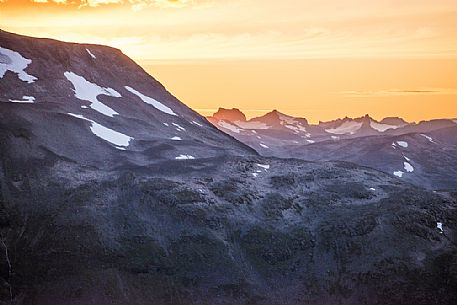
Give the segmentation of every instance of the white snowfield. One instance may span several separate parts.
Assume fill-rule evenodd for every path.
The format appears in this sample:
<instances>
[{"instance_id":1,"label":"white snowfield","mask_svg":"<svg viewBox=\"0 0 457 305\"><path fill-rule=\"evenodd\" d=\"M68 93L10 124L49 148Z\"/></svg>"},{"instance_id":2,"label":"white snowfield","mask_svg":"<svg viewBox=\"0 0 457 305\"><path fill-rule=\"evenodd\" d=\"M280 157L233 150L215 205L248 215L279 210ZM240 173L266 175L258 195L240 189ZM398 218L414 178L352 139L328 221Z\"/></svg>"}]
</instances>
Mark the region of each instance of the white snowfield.
<instances>
[{"instance_id":1,"label":"white snowfield","mask_svg":"<svg viewBox=\"0 0 457 305\"><path fill-rule=\"evenodd\" d=\"M400 127L401 126L394 125L384 124L376 122L372 120L370 120L370 124L371 128L372 128L380 132L384 132L387 130L392 129L396 129Z\"/></svg>"},{"instance_id":2,"label":"white snowfield","mask_svg":"<svg viewBox=\"0 0 457 305\"><path fill-rule=\"evenodd\" d=\"M180 141L182 140L181 137L175 136L171 138L171 140Z\"/></svg>"},{"instance_id":3,"label":"white snowfield","mask_svg":"<svg viewBox=\"0 0 457 305\"><path fill-rule=\"evenodd\" d=\"M409 163L408 162L404 162L404 168L406 171L407 172L413 172L414 170L413 166Z\"/></svg>"},{"instance_id":4,"label":"white snowfield","mask_svg":"<svg viewBox=\"0 0 457 305\"><path fill-rule=\"evenodd\" d=\"M90 56L94 59L96 59L96 57L87 47L86 50Z\"/></svg>"},{"instance_id":5,"label":"white snowfield","mask_svg":"<svg viewBox=\"0 0 457 305\"><path fill-rule=\"evenodd\" d=\"M0 78L3 78L7 70L17 74L18 78L23 81L28 83L32 83L38 79L36 76L31 75L24 71L28 65L32 63L31 59L24 58L21 54L12 50L0 47Z\"/></svg>"},{"instance_id":6,"label":"white snowfield","mask_svg":"<svg viewBox=\"0 0 457 305\"><path fill-rule=\"evenodd\" d=\"M217 124L221 127L225 129L227 129L235 133L240 133L241 131L241 129L236 126L229 123L223 120L219 120Z\"/></svg>"},{"instance_id":7,"label":"white snowfield","mask_svg":"<svg viewBox=\"0 0 457 305\"><path fill-rule=\"evenodd\" d=\"M396 141L396 143L400 146L404 148L407 148L408 147L408 143L405 141Z\"/></svg>"},{"instance_id":8,"label":"white snowfield","mask_svg":"<svg viewBox=\"0 0 457 305\"><path fill-rule=\"evenodd\" d=\"M111 88L105 88L97 85L88 81L83 77L72 72L64 72L64 75L74 86L75 97L81 100L89 101L90 103L89 107L98 112L102 114L111 117L120 114L115 111L109 107L98 101L97 96L100 95L104 95L118 98L122 96L118 92Z\"/></svg>"},{"instance_id":9,"label":"white snowfield","mask_svg":"<svg viewBox=\"0 0 457 305\"><path fill-rule=\"evenodd\" d=\"M125 89L132 93L136 95L144 102L150 105L151 105L158 110L167 114L177 116L177 114L170 108L161 103L153 98L147 96L129 86L125 86Z\"/></svg>"},{"instance_id":10,"label":"white snowfield","mask_svg":"<svg viewBox=\"0 0 457 305\"><path fill-rule=\"evenodd\" d=\"M10 102L15 103L34 103L35 101L35 97L31 96L24 96L23 95L22 100L15 100L9 99Z\"/></svg>"},{"instance_id":11,"label":"white snowfield","mask_svg":"<svg viewBox=\"0 0 457 305\"><path fill-rule=\"evenodd\" d=\"M129 145L130 141L134 139L134 138L113 130L106 127L92 120L88 119L81 115L70 113L67 114L79 119L85 120L91 123L91 127L90 128L93 134L100 138L109 142L117 146L126 147Z\"/></svg>"},{"instance_id":12,"label":"white snowfield","mask_svg":"<svg viewBox=\"0 0 457 305\"><path fill-rule=\"evenodd\" d=\"M392 173L396 176L401 178L402 177L404 173L401 171L395 171Z\"/></svg>"},{"instance_id":13,"label":"white snowfield","mask_svg":"<svg viewBox=\"0 0 457 305\"><path fill-rule=\"evenodd\" d=\"M187 160L194 159L196 158L191 155L181 154L178 156L174 158L177 160Z\"/></svg>"},{"instance_id":14,"label":"white snowfield","mask_svg":"<svg viewBox=\"0 0 457 305\"><path fill-rule=\"evenodd\" d=\"M248 122L238 121L233 122L239 127L243 129L268 129L271 127L266 124L262 122L256 121Z\"/></svg>"},{"instance_id":15,"label":"white snowfield","mask_svg":"<svg viewBox=\"0 0 457 305\"><path fill-rule=\"evenodd\" d=\"M352 134L354 133L362 127L362 123L361 123L354 121L348 121L344 122L339 126L335 128L327 129L325 129L326 132L334 134Z\"/></svg>"},{"instance_id":16,"label":"white snowfield","mask_svg":"<svg viewBox=\"0 0 457 305\"><path fill-rule=\"evenodd\" d=\"M435 143L433 140L433 138L425 134L419 134L422 136L426 138L429 142L434 143Z\"/></svg>"}]
</instances>

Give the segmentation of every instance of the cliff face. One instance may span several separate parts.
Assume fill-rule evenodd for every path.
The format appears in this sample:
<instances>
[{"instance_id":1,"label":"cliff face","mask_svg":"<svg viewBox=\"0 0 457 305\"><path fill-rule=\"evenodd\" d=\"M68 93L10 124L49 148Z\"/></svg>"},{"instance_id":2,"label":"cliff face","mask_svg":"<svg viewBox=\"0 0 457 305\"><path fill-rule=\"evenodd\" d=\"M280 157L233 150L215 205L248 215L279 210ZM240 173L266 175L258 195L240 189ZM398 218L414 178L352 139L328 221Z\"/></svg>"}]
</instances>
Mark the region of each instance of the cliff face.
<instances>
[{"instance_id":1,"label":"cliff face","mask_svg":"<svg viewBox=\"0 0 457 305\"><path fill-rule=\"evenodd\" d=\"M161 85L119 51L102 46L80 45L23 37L1 31L1 67L5 70L0 81L0 299L3 304L209 304L451 304L457 297L456 198L450 193L427 192L376 170L341 162L310 162L263 157L210 125L207 121L170 95Z\"/></svg>"}]
</instances>

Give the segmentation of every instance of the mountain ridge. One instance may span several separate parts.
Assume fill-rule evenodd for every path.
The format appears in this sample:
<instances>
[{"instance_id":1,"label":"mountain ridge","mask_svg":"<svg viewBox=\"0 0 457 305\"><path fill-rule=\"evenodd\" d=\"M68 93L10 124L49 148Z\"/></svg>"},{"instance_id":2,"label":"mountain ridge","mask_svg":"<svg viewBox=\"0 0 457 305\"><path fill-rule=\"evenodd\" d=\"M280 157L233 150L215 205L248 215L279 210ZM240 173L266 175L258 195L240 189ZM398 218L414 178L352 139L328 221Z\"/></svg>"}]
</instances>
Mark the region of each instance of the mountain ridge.
<instances>
[{"instance_id":1,"label":"mountain ridge","mask_svg":"<svg viewBox=\"0 0 457 305\"><path fill-rule=\"evenodd\" d=\"M69 304L74 305L181 305L185 303L208 305L259 305L336 304L353 305L436 304L451 305L457 297L456 268L457 198L453 192L431 192L374 169L349 162L318 162L263 156L217 128L176 99L143 70L119 53L55 41L49 42L0 32L0 78L0 304L35 305ZM292 140L313 132L312 128L289 116L279 117L278 130L258 130L257 136L275 138L288 129ZM441 130L431 140L438 143L457 141L452 133ZM418 141L434 144L419 134L416 139L405 139L411 146ZM395 152L403 151L405 144L398 142Z\"/></svg>"}]
</instances>

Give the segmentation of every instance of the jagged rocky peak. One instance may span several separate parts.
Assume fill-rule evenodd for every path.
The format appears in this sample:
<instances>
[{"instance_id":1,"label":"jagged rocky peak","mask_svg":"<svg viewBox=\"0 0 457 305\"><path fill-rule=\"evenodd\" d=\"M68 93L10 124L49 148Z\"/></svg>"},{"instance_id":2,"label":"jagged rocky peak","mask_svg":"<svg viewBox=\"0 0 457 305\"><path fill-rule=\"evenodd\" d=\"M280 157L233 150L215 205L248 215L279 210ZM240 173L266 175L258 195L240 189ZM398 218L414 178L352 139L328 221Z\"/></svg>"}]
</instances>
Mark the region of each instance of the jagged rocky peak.
<instances>
[{"instance_id":1,"label":"jagged rocky peak","mask_svg":"<svg viewBox=\"0 0 457 305\"><path fill-rule=\"evenodd\" d=\"M270 112L269 112L262 116L251 119L251 121L258 121L263 122L272 126L290 124L295 124L308 125L307 119L303 118L299 118L288 115L281 112L275 109Z\"/></svg>"},{"instance_id":2,"label":"jagged rocky peak","mask_svg":"<svg viewBox=\"0 0 457 305\"><path fill-rule=\"evenodd\" d=\"M229 109L223 108L219 108L217 112L213 114L212 118L219 120L224 120L232 122L238 121L242 121L242 122L246 121L246 117L244 113L238 109L236 108Z\"/></svg>"}]
</instances>

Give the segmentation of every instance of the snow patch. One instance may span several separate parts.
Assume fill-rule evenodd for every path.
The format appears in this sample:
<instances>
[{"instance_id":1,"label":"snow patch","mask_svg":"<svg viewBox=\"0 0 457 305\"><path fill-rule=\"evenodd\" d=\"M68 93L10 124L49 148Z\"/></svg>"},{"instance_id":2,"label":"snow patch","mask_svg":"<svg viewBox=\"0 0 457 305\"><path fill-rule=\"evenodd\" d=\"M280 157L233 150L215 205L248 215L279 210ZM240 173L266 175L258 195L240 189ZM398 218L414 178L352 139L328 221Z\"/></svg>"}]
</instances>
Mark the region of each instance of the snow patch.
<instances>
[{"instance_id":1,"label":"snow patch","mask_svg":"<svg viewBox=\"0 0 457 305\"><path fill-rule=\"evenodd\" d=\"M252 173L253 177L257 177L258 175L258 173Z\"/></svg>"},{"instance_id":2,"label":"snow patch","mask_svg":"<svg viewBox=\"0 0 457 305\"><path fill-rule=\"evenodd\" d=\"M270 167L270 165L266 164L256 164L257 166L265 169L269 169Z\"/></svg>"},{"instance_id":3,"label":"snow patch","mask_svg":"<svg viewBox=\"0 0 457 305\"><path fill-rule=\"evenodd\" d=\"M436 226L440 231L440 233L443 233L443 226L442 222L437 222Z\"/></svg>"},{"instance_id":4,"label":"snow patch","mask_svg":"<svg viewBox=\"0 0 457 305\"><path fill-rule=\"evenodd\" d=\"M396 141L396 143L400 146L404 148L407 148L408 147L408 143L405 141Z\"/></svg>"},{"instance_id":5,"label":"snow patch","mask_svg":"<svg viewBox=\"0 0 457 305\"><path fill-rule=\"evenodd\" d=\"M239 127L243 129L268 129L271 127L262 122L254 121L245 122L241 121L235 121L234 123Z\"/></svg>"},{"instance_id":6,"label":"snow patch","mask_svg":"<svg viewBox=\"0 0 457 305\"><path fill-rule=\"evenodd\" d=\"M426 138L429 142L434 143L435 143L432 138L432 137L429 136L425 134L419 134L422 136Z\"/></svg>"},{"instance_id":7,"label":"snow patch","mask_svg":"<svg viewBox=\"0 0 457 305\"><path fill-rule=\"evenodd\" d=\"M100 138L109 142L117 146L123 146L125 147L129 145L130 141L135 139L131 137L106 127L92 120L88 119L81 115L70 113L67 114L79 119L85 120L91 123L91 127L90 128L93 134Z\"/></svg>"},{"instance_id":8,"label":"snow patch","mask_svg":"<svg viewBox=\"0 0 457 305\"><path fill-rule=\"evenodd\" d=\"M35 101L35 97L31 96L24 96L23 95L22 100L15 100L9 99L10 102L15 103L34 103Z\"/></svg>"},{"instance_id":9,"label":"snow patch","mask_svg":"<svg viewBox=\"0 0 457 305\"><path fill-rule=\"evenodd\" d=\"M203 127L203 125L195 121L192 121L191 123L198 126Z\"/></svg>"},{"instance_id":10,"label":"snow patch","mask_svg":"<svg viewBox=\"0 0 457 305\"><path fill-rule=\"evenodd\" d=\"M371 187L370 186L369 190L373 191L377 190L375 188Z\"/></svg>"},{"instance_id":11,"label":"snow patch","mask_svg":"<svg viewBox=\"0 0 457 305\"><path fill-rule=\"evenodd\" d=\"M173 123L171 124L175 126L177 131L186 131L186 129L178 124L177 123Z\"/></svg>"},{"instance_id":12,"label":"snow patch","mask_svg":"<svg viewBox=\"0 0 457 305\"><path fill-rule=\"evenodd\" d=\"M190 155L182 154L178 155L180 156L175 157L176 160L187 160L194 159L196 158Z\"/></svg>"},{"instance_id":13,"label":"snow patch","mask_svg":"<svg viewBox=\"0 0 457 305\"><path fill-rule=\"evenodd\" d=\"M173 112L173 110L156 100L143 94L129 86L124 86L125 89L136 95L144 102L163 112L168 114L171 115L177 116L177 114Z\"/></svg>"},{"instance_id":14,"label":"snow patch","mask_svg":"<svg viewBox=\"0 0 457 305\"><path fill-rule=\"evenodd\" d=\"M326 129L325 130L326 132L334 134L352 134L354 133L362 127L362 123L361 123L354 121L346 121L336 128Z\"/></svg>"},{"instance_id":15,"label":"snow patch","mask_svg":"<svg viewBox=\"0 0 457 305\"><path fill-rule=\"evenodd\" d=\"M403 155L403 157L406 159L404 160L411 161L410 158L407 157Z\"/></svg>"},{"instance_id":16,"label":"snow patch","mask_svg":"<svg viewBox=\"0 0 457 305\"><path fill-rule=\"evenodd\" d=\"M180 141L182 140L181 137L175 136L171 138L171 140Z\"/></svg>"},{"instance_id":17,"label":"snow patch","mask_svg":"<svg viewBox=\"0 0 457 305\"><path fill-rule=\"evenodd\" d=\"M307 139L306 141L311 144L316 142L313 140Z\"/></svg>"},{"instance_id":18,"label":"snow patch","mask_svg":"<svg viewBox=\"0 0 457 305\"><path fill-rule=\"evenodd\" d=\"M331 139L335 141L339 140L341 138L338 136L331 136Z\"/></svg>"},{"instance_id":19,"label":"snow patch","mask_svg":"<svg viewBox=\"0 0 457 305\"><path fill-rule=\"evenodd\" d=\"M407 172L413 172L414 170L413 166L409 163L408 162L404 162L404 168L406 171Z\"/></svg>"},{"instance_id":20,"label":"snow patch","mask_svg":"<svg viewBox=\"0 0 457 305\"><path fill-rule=\"evenodd\" d=\"M3 78L7 70L17 74L18 78L23 81L28 83L32 83L38 79L36 76L31 75L24 71L32 61L31 59L24 58L21 54L12 50L0 47L0 78Z\"/></svg>"},{"instance_id":21,"label":"snow patch","mask_svg":"<svg viewBox=\"0 0 457 305\"><path fill-rule=\"evenodd\" d=\"M111 117L120 114L115 111L109 107L97 100L97 95L105 95L118 98L122 96L118 92L111 88L105 88L97 85L88 81L83 77L72 72L64 72L64 75L74 86L75 97L81 100L89 101L91 103L89 107L98 112L102 114Z\"/></svg>"},{"instance_id":22,"label":"snow patch","mask_svg":"<svg viewBox=\"0 0 457 305\"><path fill-rule=\"evenodd\" d=\"M229 130L235 133L240 133L241 131L241 129L236 126L229 123L223 120L222 120L217 123L220 127L221 127L225 129Z\"/></svg>"},{"instance_id":23,"label":"snow patch","mask_svg":"<svg viewBox=\"0 0 457 305\"><path fill-rule=\"evenodd\" d=\"M302 132L306 132L306 128L304 127L299 123L293 125L291 124L283 124L283 126L294 131L296 133Z\"/></svg>"},{"instance_id":24,"label":"snow patch","mask_svg":"<svg viewBox=\"0 0 457 305\"><path fill-rule=\"evenodd\" d=\"M392 173L396 176L401 178L402 177L404 173L401 171L395 171Z\"/></svg>"},{"instance_id":25,"label":"snow patch","mask_svg":"<svg viewBox=\"0 0 457 305\"><path fill-rule=\"evenodd\" d=\"M164 125L168 127L170 125L167 123L163 123Z\"/></svg>"},{"instance_id":26,"label":"snow patch","mask_svg":"<svg viewBox=\"0 0 457 305\"><path fill-rule=\"evenodd\" d=\"M86 49L87 53L94 59L96 59L96 57L87 47Z\"/></svg>"},{"instance_id":27,"label":"snow patch","mask_svg":"<svg viewBox=\"0 0 457 305\"><path fill-rule=\"evenodd\" d=\"M268 146L262 143L259 143L260 146L264 148L270 148Z\"/></svg>"},{"instance_id":28,"label":"snow patch","mask_svg":"<svg viewBox=\"0 0 457 305\"><path fill-rule=\"evenodd\" d=\"M391 129L395 129L399 128L399 126L386 124L379 123L372 120L370 120L370 124L371 128L372 128L380 132L384 132L387 130Z\"/></svg>"}]
</instances>

